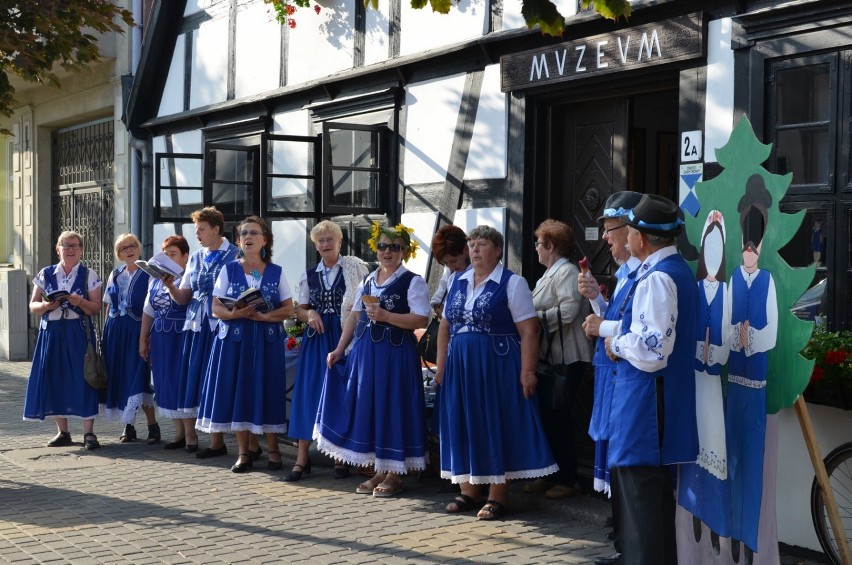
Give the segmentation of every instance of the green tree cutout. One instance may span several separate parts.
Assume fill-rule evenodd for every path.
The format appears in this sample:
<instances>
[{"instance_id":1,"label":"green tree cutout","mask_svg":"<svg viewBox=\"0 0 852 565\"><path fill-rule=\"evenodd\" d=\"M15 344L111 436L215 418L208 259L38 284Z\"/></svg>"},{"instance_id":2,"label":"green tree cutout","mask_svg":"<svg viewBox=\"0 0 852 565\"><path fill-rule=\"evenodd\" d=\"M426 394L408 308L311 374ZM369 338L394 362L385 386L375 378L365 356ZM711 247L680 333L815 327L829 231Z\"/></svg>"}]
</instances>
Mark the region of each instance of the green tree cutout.
<instances>
[{"instance_id":1,"label":"green tree cutout","mask_svg":"<svg viewBox=\"0 0 852 565\"><path fill-rule=\"evenodd\" d=\"M742 264L742 234L737 206L745 191L747 179L754 174L761 175L772 198L772 204L769 209L762 250L758 265L772 274L776 287L778 306L778 328L776 346L768 355L767 392L767 412L773 413L792 405L808 384L814 362L801 357L800 352L808 342L813 326L811 322L800 320L789 309L807 288L813 279L816 267L792 268L784 261L778 252L795 234L802 222L805 212L801 211L791 214L780 212L779 205L791 182L792 174L782 175L772 174L761 165L769 156L772 146L759 142L747 117L743 115L726 144L716 151L718 162L724 169L720 175L710 180L697 183L695 190L701 209L697 216L685 215L687 237L694 246L699 247L705 219L710 210L719 210L725 218L726 238L725 246L726 270L729 276Z\"/></svg>"}]
</instances>

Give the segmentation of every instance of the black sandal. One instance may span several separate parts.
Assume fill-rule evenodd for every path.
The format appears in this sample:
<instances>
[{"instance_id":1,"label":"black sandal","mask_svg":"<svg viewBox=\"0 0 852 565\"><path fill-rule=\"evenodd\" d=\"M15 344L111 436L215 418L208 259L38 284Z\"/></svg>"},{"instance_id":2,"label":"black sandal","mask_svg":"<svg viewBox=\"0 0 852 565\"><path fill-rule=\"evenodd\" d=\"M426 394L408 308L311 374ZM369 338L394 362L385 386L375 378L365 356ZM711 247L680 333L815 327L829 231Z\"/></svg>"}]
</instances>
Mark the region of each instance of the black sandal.
<instances>
[{"instance_id":1,"label":"black sandal","mask_svg":"<svg viewBox=\"0 0 852 565\"><path fill-rule=\"evenodd\" d=\"M479 520L488 521L501 519L507 511L506 506L501 502L494 500L487 500L485 504L479 512L478 511L477 517Z\"/></svg>"},{"instance_id":2,"label":"black sandal","mask_svg":"<svg viewBox=\"0 0 852 565\"><path fill-rule=\"evenodd\" d=\"M273 451L269 450L267 454L268 461L267 465L269 470L280 470L283 466L283 462L281 458L280 451L276 450L277 451ZM272 455L278 455L278 461L274 461L268 458Z\"/></svg>"},{"instance_id":3,"label":"black sandal","mask_svg":"<svg viewBox=\"0 0 852 565\"><path fill-rule=\"evenodd\" d=\"M466 512L480 508L484 505L484 500L477 501L465 494L459 494L447 505L446 510L449 513L459 513Z\"/></svg>"}]
</instances>

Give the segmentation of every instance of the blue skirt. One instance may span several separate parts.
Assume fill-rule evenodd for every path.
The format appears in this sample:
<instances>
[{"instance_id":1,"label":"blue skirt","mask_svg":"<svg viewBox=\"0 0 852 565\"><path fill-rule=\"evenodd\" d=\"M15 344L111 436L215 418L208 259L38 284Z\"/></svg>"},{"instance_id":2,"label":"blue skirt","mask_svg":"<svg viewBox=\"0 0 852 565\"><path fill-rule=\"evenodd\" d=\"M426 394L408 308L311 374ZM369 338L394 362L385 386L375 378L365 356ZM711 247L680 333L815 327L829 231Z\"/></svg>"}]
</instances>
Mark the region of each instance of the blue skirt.
<instances>
[{"instance_id":1,"label":"blue skirt","mask_svg":"<svg viewBox=\"0 0 852 565\"><path fill-rule=\"evenodd\" d=\"M337 460L357 466L374 465L376 472L406 473L410 470L421 470L425 468L427 446L423 384L419 356L415 349L413 338L406 333L399 345L392 344L389 331L376 342L367 331L361 338L356 338L349 355L327 371L319 407L314 434L318 449Z\"/></svg>"},{"instance_id":2,"label":"blue skirt","mask_svg":"<svg viewBox=\"0 0 852 565\"><path fill-rule=\"evenodd\" d=\"M158 415L169 418L195 418L195 413L188 414L178 409L179 404L179 389L185 334L178 325L165 321L171 326L171 330L156 330L159 321L155 321L150 336L149 356Z\"/></svg>"},{"instance_id":3,"label":"blue skirt","mask_svg":"<svg viewBox=\"0 0 852 565\"><path fill-rule=\"evenodd\" d=\"M328 353L337 347L341 334L340 318L335 315L323 316L325 332L321 334L308 328L302 340L292 399L288 437L301 440L311 440L316 419L326 371L326 361Z\"/></svg>"},{"instance_id":4,"label":"blue skirt","mask_svg":"<svg viewBox=\"0 0 852 565\"><path fill-rule=\"evenodd\" d=\"M24 404L23 419L42 421L47 417L75 417L85 419L93 419L98 413L98 398L97 391L87 384L83 376L83 366L87 343L81 320L77 319L65 319L47 322L47 327L38 332Z\"/></svg>"},{"instance_id":5,"label":"blue skirt","mask_svg":"<svg viewBox=\"0 0 852 565\"><path fill-rule=\"evenodd\" d=\"M150 385L150 371L148 365L138 353L138 348L141 326L141 321L134 320L129 315L106 318L103 336L102 349L109 377L107 389L101 392L102 411L108 420L117 420L124 424L133 424L139 407L143 405L153 406L153 391Z\"/></svg>"},{"instance_id":6,"label":"blue skirt","mask_svg":"<svg viewBox=\"0 0 852 565\"><path fill-rule=\"evenodd\" d=\"M240 341L235 341L230 334L215 338L205 381L206 385L201 398L196 428L206 433L246 431L256 434L267 433L282 433L286 431L286 391L283 329L270 332L269 328L277 324L245 320Z\"/></svg>"},{"instance_id":7,"label":"blue skirt","mask_svg":"<svg viewBox=\"0 0 852 565\"><path fill-rule=\"evenodd\" d=\"M441 476L455 483L490 484L503 483L510 479L536 478L550 475L558 470L542 428L536 396L524 399L520 378L520 350L517 340L511 340L507 354L499 355L492 344L492 337L487 334L468 332L452 336L443 380L439 389L440 398Z\"/></svg>"},{"instance_id":8,"label":"blue skirt","mask_svg":"<svg viewBox=\"0 0 852 565\"><path fill-rule=\"evenodd\" d=\"M595 443L595 454L593 474L593 487L595 491L604 493L611 496L611 477L610 470L607 464L607 458L608 440L597 440Z\"/></svg>"},{"instance_id":9,"label":"blue skirt","mask_svg":"<svg viewBox=\"0 0 852 565\"><path fill-rule=\"evenodd\" d=\"M209 329L209 324L205 316L199 332L185 330L180 379L178 385L177 410L184 414L183 418L193 418L197 417L200 400L205 377L216 332Z\"/></svg>"}]
</instances>

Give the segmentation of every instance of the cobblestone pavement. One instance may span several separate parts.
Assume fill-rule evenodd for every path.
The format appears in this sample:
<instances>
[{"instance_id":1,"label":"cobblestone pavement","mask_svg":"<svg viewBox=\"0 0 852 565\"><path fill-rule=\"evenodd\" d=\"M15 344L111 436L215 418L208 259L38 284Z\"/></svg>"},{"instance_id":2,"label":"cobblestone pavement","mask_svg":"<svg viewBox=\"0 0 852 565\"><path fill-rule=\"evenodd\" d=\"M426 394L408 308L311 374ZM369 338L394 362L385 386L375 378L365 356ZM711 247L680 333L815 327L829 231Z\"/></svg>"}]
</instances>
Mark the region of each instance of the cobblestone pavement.
<instances>
[{"instance_id":1,"label":"cobblestone pavement","mask_svg":"<svg viewBox=\"0 0 852 565\"><path fill-rule=\"evenodd\" d=\"M310 564L342 563L503 564L588 564L612 552L604 526L609 504L587 495L556 503L521 491L515 484L510 499L513 511L504 522L480 522L472 515L448 515L443 508L452 495L439 492L442 482L432 478L407 477L403 495L389 500L354 494L356 484L364 479L357 474L336 481L329 466L318 466L298 484L279 480L296 458L293 447L283 448L285 471L267 471L265 455L250 474L234 474L228 471L237 454L233 438L227 438L229 456L202 460L180 450L172 452L142 440L128 444L117 443L122 427L96 420L95 430L103 447L94 451L83 450L81 422L70 421L74 446L59 448L43 447L56 432L52 420L39 424L20 420L29 362L0 362L0 561L12 563L230 563L234 562ZM170 421L161 421L164 439L170 438L173 430ZM142 415L138 426L140 438L147 436ZM785 556L784 564L806 562Z\"/></svg>"}]
</instances>

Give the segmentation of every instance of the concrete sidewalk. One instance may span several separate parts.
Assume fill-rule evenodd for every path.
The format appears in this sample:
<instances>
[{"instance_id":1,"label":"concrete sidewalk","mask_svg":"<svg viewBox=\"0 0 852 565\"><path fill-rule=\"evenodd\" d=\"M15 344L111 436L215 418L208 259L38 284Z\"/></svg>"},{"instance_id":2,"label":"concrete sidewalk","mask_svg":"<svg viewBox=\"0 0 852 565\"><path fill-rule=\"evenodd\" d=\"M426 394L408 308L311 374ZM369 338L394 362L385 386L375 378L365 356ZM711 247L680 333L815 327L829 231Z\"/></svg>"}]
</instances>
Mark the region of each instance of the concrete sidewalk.
<instances>
[{"instance_id":1,"label":"concrete sidewalk","mask_svg":"<svg viewBox=\"0 0 852 565\"><path fill-rule=\"evenodd\" d=\"M234 474L228 470L238 454L232 437L227 438L229 455L201 461L189 453L165 451L161 445L146 446L144 439L130 444L118 444L122 426L96 421L95 429L103 448L90 452L83 449L81 422L70 422L75 445L63 448L43 447L56 432L52 420L40 425L20 420L29 362L0 362L0 561L14 563L231 563L239 561L258 563L416 563L585 564L613 552L603 524L610 510L606 501L585 495L558 502L521 492L521 484L513 485L510 515L504 521L480 522L472 515L448 515L443 508L453 495L439 492L443 483L435 478L407 477L403 495L386 500L355 494L355 487L363 478L356 473L344 480L334 480L332 468L315 465L313 472L297 484L280 481L295 459L295 448L284 446L285 471L267 471L264 455L250 474ZM171 421L161 421L164 440L172 436ZM140 438L145 438L144 417L139 419ZM786 555L782 563L807 563ZM208 438L201 436L202 448Z\"/></svg>"}]
</instances>

